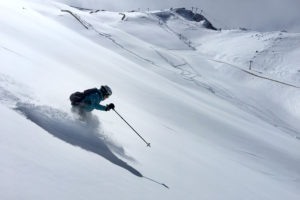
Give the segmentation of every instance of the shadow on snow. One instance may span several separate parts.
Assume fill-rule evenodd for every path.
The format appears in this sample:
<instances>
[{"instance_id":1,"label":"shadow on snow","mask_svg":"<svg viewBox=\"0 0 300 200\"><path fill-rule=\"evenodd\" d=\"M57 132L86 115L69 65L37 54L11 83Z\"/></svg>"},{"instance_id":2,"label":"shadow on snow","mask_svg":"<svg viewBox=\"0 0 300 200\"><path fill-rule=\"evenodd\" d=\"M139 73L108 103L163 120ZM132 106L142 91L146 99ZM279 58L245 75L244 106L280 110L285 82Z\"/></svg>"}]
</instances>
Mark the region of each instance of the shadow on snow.
<instances>
[{"instance_id":1,"label":"shadow on snow","mask_svg":"<svg viewBox=\"0 0 300 200\"><path fill-rule=\"evenodd\" d=\"M88 115L85 122L78 120L74 119L67 114L57 109L52 108L48 106L38 106L33 104L23 103L17 103L15 110L22 113L24 115L30 120L54 136L72 145L80 147L85 150L95 153L103 157L113 163L129 171L133 174L139 177L144 177L141 173L116 156L111 150L112 149L122 156L127 157L124 152L122 148L117 146L111 142L107 141L99 132L101 133L100 127L100 123L97 117L91 114Z\"/></svg>"}]
</instances>

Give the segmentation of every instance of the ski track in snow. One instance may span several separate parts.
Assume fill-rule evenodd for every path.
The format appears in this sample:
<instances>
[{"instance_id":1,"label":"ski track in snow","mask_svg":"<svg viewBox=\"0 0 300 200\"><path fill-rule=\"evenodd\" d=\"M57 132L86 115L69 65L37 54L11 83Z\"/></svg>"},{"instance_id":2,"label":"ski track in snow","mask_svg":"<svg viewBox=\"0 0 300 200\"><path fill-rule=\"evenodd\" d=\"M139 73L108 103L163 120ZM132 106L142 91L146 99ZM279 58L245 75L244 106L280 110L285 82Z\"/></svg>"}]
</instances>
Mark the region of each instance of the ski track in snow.
<instances>
[{"instance_id":1,"label":"ski track in snow","mask_svg":"<svg viewBox=\"0 0 300 200\"><path fill-rule=\"evenodd\" d=\"M191 50L196 50L196 49L193 45L191 41L181 33L178 33L168 26L167 23L166 23L157 16L158 15L153 14L150 16L152 16L158 20L159 22L160 27L164 30L174 35L180 40ZM177 15L176 17L178 17Z\"/></svg>"},{"instance_id":2,"label":"ski track in snow","mask_svg":"<svg viewBox=\"0 0 300 200\"><path fill-rule=\"evenodd\" d=\"M9 52L21 57L25 57L24 56L10 49L3 46L0 46L0 48L1 48Z\"/></svg>"}]
</instances>

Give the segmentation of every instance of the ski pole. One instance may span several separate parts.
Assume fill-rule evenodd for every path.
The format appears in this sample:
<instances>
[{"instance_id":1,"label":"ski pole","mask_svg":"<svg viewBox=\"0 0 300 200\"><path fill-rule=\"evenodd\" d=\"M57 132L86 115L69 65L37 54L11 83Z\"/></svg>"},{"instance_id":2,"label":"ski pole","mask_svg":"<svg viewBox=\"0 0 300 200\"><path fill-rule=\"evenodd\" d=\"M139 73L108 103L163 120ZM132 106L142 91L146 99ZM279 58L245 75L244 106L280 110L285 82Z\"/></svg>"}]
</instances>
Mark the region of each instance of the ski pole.
<instances>
[{"instance_id":1,"label":"ski pole","mask_svg":"<svg viewBox=\"0 0 300 200\"><path fill-rule=\"evenodd\" d=\"M135 130L122 116L114 109L113 109L116 114L131 128L147 145L147 147L151 147L150 144L151 143L149 143Z\"/></svg>"}]
</instances>

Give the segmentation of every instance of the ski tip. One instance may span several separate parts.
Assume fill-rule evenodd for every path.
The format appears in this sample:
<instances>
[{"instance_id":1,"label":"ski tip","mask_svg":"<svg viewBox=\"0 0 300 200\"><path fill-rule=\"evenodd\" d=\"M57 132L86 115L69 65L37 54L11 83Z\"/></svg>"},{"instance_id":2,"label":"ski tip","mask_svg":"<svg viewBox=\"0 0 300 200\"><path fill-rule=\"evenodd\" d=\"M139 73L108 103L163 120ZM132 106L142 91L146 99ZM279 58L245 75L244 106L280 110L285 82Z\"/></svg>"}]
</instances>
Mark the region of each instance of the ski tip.
<instances>
[{"instance_id":1,"label":"ski tip","mask_svg":"<svg viewBox=\"0 0 300 200\"><path fill-rule=\"evenodd\" d=\"M147 147L151 147L150 143L147 143Z\"/></svg>"}]
</instances>

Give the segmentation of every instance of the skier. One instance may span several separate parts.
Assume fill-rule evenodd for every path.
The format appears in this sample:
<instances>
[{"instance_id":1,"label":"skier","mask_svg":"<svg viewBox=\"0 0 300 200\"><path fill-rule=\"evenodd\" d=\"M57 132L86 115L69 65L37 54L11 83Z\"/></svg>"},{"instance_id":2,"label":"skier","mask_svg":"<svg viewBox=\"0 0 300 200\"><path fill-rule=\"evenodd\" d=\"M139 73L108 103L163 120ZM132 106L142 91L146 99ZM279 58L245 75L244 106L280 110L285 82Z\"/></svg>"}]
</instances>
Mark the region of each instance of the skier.
<instances>
[{"instance_id":1,"label":"skier","mask_svg":"<svg viewBox=\"0 0 300 200\"><path fill-rule=\"evenodd\" d=\"M105 106L101 105L100 102L105 100L111 96L112 95L112 91L109 86L105 85L100 87L100 89L95 88L86 90L82 93L81 92L77 92L73 93L70 97L71 104L72 106L72 110L79 113L81 115L85 115L86 112L90 112L95 109L103 111L108 111L115 108L114 104L112 103L109 104Z\"/></svg>"},{"instance_id":2,"label":"skier","mask_svg":"<svg viewBox=\"0 0 300 200\"><path fill-rule=\"evenodd\" d=\"M106 99L110 96L112 95L112 90L106 85L100 87L100 89L94 88L86 90L82 93L83 92L76 92L70 95L70 99L72 107L72 111L78 113L80 116L79 120L87 122L90 125L97 127L99 126L99 122L97 117L95 118L92 116L91 111L95 109L104 111L108 111L112 109L113 109L116 114L138 135L147 145L149 147L150 147L150 143L149 143L130 125L115 109L115 107L113 103L111 103L105 106L101 105L100 102Z\"/></svg>"}]
</instances>

